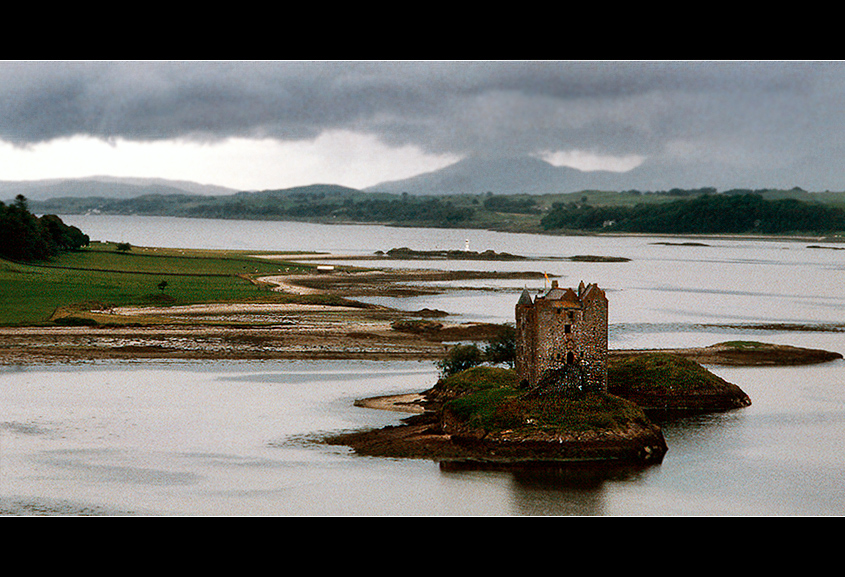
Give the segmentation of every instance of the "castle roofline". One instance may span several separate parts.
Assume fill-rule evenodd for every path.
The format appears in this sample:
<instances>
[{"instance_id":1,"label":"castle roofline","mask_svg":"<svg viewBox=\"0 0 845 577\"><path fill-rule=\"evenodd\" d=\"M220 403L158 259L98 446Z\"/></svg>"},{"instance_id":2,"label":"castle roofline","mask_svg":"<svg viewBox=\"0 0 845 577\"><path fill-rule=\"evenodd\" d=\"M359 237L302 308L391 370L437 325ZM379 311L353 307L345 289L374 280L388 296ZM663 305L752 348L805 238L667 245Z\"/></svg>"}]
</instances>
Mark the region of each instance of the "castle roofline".
<instances>
[{"instance_id":1,"label":"castle roofline","mask_svg":"<svg viewBox=\"0 0 845 577\"><path fill-rule=\"evenodd\" d=\"M533 302L529 293L527 289L524 289L516 305L532 305Z\"/></svg>"},{"instance_id":2,"label":"castle roofline","mask_svg":"<svg viewBox=\"0 0 845 577\"><path fill-rule=\"evenodd\" d=\"M579 286L577 292L571 288L564 289L559 287L557 280L553 280L551 288L544 294L537 295L533 304L526 288L523 292L517 304L522 305L528 305L535 304L540 301L553 301L574 306L581 306L588 300L604 297L605 292L594 283L585 286L583 280Z\"/></svg>"},{"instance_id":3,"label":"castle roofline","mask_svg":"<svg viewBox=\"0 0 845 577\"><path fill-rule=\"evenodd\" d=\"M531 296L527 289L523 290L517 303L517 306L533 306L542 302L553 302L560 303L564 306L571 306L582 307L589 301L596 299L606 298L605 293L595 282L585 286L582 280L579 286L577 292L571 288L564 289L559 287L557 280L553 280L551 288L547 291L545 295L541 294L532 300Z\"/></svg>"},{"instance_id":4,"label":"castle roofline","mask_svg":"<svg viewBox=\"0 0 845 577\"><path fill-rule=\"evenodd\" d=\"M575 304L579 303L579 299L577 295L571 288L565 289L554 287L543 297L546 300L565 301Z\"/></svg>"},{"instance_id":5,"label":"castle roofline","mask_svg":"<svg viewBox=\"0 0 845 577\"><path fill-rule=\"evenodd\" d=\"M592 298L605 297L605 294L603 290L599 288L597 284L592 283L583 290L580 295L581 300L591 299Z\"/></svg>"},{"instance_id":6,"label":"castle roofline","mask_svg":"<svg viewBox=\"0 0 845 577\"><path fill-rule=\"evenodd\" d=\"M565 289L560 288L557 280L553 280L550 290L544 295L538 295L538 299L553 301L567 301L575 304L579 304L579 298L573 289L569 288Z\"/></svg>"}]
</instances>

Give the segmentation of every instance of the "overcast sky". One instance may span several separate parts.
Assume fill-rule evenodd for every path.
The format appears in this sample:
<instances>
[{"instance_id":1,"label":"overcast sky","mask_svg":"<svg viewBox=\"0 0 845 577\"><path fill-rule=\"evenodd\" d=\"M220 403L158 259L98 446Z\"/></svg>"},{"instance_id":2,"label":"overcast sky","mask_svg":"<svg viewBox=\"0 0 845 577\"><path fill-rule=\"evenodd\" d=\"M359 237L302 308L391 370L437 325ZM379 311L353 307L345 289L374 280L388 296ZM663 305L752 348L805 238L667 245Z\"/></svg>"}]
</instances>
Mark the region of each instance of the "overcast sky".
<instances>
[{"instance_id":1,"label":"overcast sky","mask_svg":"<svg viewBox=\"0 0 845 577\"><path fill-rule=\"evenodd\" d=\"M845 68L841 62L437 62L30 62L0 61L0 181L98 175L162 177L253 190L329 182L359 188L443 167L469 155L536 155L555 163L590 169L627 170L643 162L716 162L732 168L814 167L821 173L839 174L845 147Z\"/></svg>"}]
</instances>

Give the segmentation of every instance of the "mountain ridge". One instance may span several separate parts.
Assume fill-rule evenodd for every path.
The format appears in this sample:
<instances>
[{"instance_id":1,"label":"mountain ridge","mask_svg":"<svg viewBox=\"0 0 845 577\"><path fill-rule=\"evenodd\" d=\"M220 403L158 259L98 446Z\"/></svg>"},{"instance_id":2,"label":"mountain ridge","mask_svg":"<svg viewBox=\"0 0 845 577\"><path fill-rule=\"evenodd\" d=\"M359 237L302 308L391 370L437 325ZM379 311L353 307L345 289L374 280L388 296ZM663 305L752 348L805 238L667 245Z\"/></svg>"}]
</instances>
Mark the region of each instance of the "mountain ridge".
<instances>
[{"instance_id":1,"label":"mountain ridge","mask_svg":"<svg viewBox=\"0 0 845 577\"><path fill-rule=\"evenodd\" d=\"M585 171L565 166L557 166L535 157L518 157L487 159L470 157L438 170L399 180L388 181L364 188L364 192L405 193L416 195L471 194L493 193L502 195L571 193L591 190L614 191L662 191L674 189L696 189L708 187L725 190L736 189L788 189L799 187L805 190L845 190L845 175L819 175L809 166L773 169L744 169L705 161L691 162L681 165L649 160L626 172L616 172L604 170Z\"/></svg>"},{"instance_id":2,"label":"mountain ridge","mask_svg":"<svg viewBox=\"0 0 845 577\"><path fill-rule=\"evenodd\" d=\"M557 166L533 156L504 158L468 157L441 169L398 180L393 180L358 189L336 184L316 184L274 189L246 190L181 180L158 178L95 176L80 178L62 178L27 181L0 181L0 201L9 201L20 193L33 202L64 198L107 198L123 200L154 195L230 196L249 194L264 195L282 192L316 190L321 188L370 193L400 194L405 193L417 196L442 196L456 194L534 195L575 193L585 191L666 191L674 189L794 189L822 191L845 190L845 175L819 175L809 166L786 169L751 171L702 162L680 166L648 161L626 172L585 171L565 166Z\"/></svg>"},{"instance_id":3,"label":"mountain ridge","mask_svg":"<svg viewBox=\"0 0 845 577\"><path fill-rule=\"evenodd\" d=\"M21 194L29 200L39 201L65 197L103 197L125 199L154 194L183 194L217 196L237 193L239 190L216 185L209 185L183 180L172 180L161 178L117 177L101 175L88 177L43 179L28 181L0 181L0 200L11 199Z\"/></svg>"},{"instance_id":4,"label":"mountain ridge","mask_svg":"<svg viewBox=\"0 0 845 577\"><path fill-rule=\"evenodd\" d=\"M364 192L407 193L417 195L452 194L479 194L490 192L497 194L540 194L579 191L612 181L614 173L607 171L588 172L565 166L555 166L541 159L529 156L503 158L466 158L444 168L405 179L388 181L364 188Z\"/></svg>"}]
</instances>

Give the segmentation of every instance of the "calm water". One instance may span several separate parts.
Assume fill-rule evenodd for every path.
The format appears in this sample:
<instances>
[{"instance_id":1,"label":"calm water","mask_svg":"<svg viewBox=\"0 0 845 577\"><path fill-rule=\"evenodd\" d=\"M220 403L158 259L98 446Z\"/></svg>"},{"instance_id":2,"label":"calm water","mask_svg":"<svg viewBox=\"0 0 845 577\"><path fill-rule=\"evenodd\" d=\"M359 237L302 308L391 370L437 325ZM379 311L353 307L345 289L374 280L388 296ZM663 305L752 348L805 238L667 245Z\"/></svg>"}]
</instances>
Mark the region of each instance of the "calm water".
<instances>
[{"instance_id":1,"label":"calm water","mask_svg":"<svg viewBox=\"0 0 845 577\"><path fill-rule=\"evenodd\" d=\"M356 397L426 390L437 378L432 362L200 362L85 363L44 367L7 367L0 371L0 510L200 515L845 515L845 361L800 368L710 368L751 395L753 406L725 414L692 419L663 428L670 449L662 465L643 470L577 475L444 470L429 461L360 458L341 447L326 447L312 442L319 434L397 423L402 415L353 407ZM94 238L151 246L319 251L337 254L367 254L404 245L416 249L488 249L542 258L588 254L629 257L628 263L575 263L551 259L528 263L390 262L391 266L535 270L560 276L563 286L595 281L609 292L611 348L698 346L726 340L747 339L845 351L845 333L835 331L845 320L845 251L809 249L806 242L706 240L707 246L667 246L650 237L583 238L366 226L324 226L294 223L64 216ZM513 321L513 306L523 286L539 292L543 282L458 282L464 290L434 297L379 300L402 309L439 308L466 320ZM760 323L809 324L825 330L795 331L754 329Z\"/></svg>"}]
</instances>

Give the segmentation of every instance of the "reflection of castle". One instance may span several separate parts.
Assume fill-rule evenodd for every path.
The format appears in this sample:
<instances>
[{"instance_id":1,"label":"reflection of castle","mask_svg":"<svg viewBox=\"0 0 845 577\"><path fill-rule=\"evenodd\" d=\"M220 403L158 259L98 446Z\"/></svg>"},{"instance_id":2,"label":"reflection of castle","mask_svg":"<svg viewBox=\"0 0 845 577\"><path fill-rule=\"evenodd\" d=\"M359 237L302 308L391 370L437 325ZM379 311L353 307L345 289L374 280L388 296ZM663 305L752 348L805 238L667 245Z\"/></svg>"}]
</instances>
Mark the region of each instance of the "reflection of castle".
<instances>
[{"instance_id":1,"label":"reflection of castle","mask_svg":"<svg viewBox=\"0 0 845 577\"><path fill-rule=\"evenodd\" d=\"M516 353L515 366L520 382L530 387L551 386L555 389L574 391L607 391L608 323L608 303L605 293L595 283L585 287L582 281L577 290L558 288L558 281L552 281L552 288L544 295L538 295L533 301L525 289L516 305Z\"/></svg>"}]
</instances>

